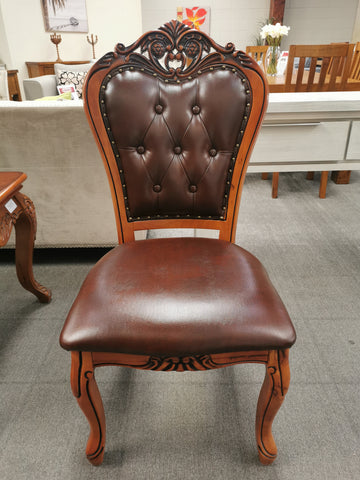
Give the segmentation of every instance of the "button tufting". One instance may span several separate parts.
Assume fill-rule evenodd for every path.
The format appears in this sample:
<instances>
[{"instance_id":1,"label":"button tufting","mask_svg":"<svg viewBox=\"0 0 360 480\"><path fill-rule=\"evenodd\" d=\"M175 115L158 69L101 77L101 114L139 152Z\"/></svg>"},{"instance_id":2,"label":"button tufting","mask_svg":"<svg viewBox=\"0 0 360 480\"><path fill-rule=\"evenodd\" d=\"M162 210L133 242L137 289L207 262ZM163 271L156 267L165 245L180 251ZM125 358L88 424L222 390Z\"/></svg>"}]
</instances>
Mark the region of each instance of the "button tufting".
<instances>
[{"instance_id":1,"label":"button tufting","mask_svg":"<svg viewBox=\"0 0 360 480\"><path fill-rule=\"evenodd\" d=\"M145 152L145 148L141 145L137 147L137 151L139 154L143 154Z\"/></svg>"},{"instance_id":2,"label":"button tufting","mask_svg":"<svg viewBox=\"0 0 360 480\"><path fill-rule=\"evenodd\" d=\"M192 112L195 114L199 114L201 110L199 106L198 105L194 105L192 108Z\"/></svg>"},{"instance_id":3,"label":"button tufting","mask_svg":"<svg viewBox=\"0 0 360 480\"><path fill-rule=\"evenodd\" d=\"M193 184L189 185L189 190L191 193L195 193L197 190L197 186Z\"/></svg>"},{"instance_id":4,"label":"button tufting","mask_svg":"<svg viewBox=\"0 0 360 480\"><path fill-rule=\"evenodd\" d=\"M157 193L158 193L160 192L162 188L161 189L161 185L157 184L153 186L153 191Z\"/></svg>"},{"instance_id":5,"label":"button tufting","mask_svg":"<svg viewBox=\"0 0 360 480\"><path fill-rule=\"evenodd\" d=\"M161 114L163 111L163 106L159 104L155 106L155 109L156 113Z\"/></svg>"},{"instance_id":6,"label":"button tufting","mask_svg":"<svg viewBox=\"0 0 360 480\"><path fill-rule=\"evenodd\" d=\"M174 149L174 153L178 155L179 154L183 151L182 150L180 146L175 146Z\"/></svg>"},{"instance_id":7,"label":"button tufting","mask_svg":"<svg viewBox=\"0 0 360 480\"><path fill-rule=\"evenodd\" d=\"M214 157L218 154L217 153L216 149L212 148L211 150L210 148L209 155L213 157Z\"/></svg>"}]
</instances>

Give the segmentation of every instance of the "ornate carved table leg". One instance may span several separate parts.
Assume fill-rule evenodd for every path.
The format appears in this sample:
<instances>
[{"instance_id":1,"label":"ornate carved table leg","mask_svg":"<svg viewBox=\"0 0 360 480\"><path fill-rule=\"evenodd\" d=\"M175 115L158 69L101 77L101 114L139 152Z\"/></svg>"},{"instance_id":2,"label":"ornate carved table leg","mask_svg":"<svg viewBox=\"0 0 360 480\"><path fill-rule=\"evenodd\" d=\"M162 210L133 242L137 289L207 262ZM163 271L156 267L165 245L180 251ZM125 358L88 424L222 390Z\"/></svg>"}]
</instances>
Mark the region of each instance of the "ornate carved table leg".
<instances>
[{"instance_id":1,"label":"ornate carved table leg","mask_svg":"<svg viewBox=\"0 0 360 480\"><path fill-rule=\"evenodd\" d=\"M289 350L269 351L269 359L266 368L265 378L260 393L257 407L256 420L256 437L257 441L259 458L261 462L266 465L271 464L275 459L277 455L277 448L272 433L272 423L279 409L282 404L288 389L290 380L290 374L288 358Z\"/></svg>"},{"instance_id":2,"label":"ornate carved table leg","mask_svg":"<svg viewBox=\"0 0 360 480\"><path fill-rule=\"evenodd\" d=\"M71 376L71 385L74 396L76 397L79 405L86 417L90 426L90 433L86 449L86 455L91 464L96 465L100 465L103 460L104 454L106 430L105 423L105 416L101 397L94 376L94 367L91 352L73 352L70 353L72 357Z\"/></svg>"},{"instance_id":3,"label":"ornate carved table leg","mask_svg":"<svg viewBox=\"0 0 360 480\"><path fill-rule=\"evenodd\" d=\"M15 216L12 221L15 225L16 237L16 247L15 251L16 263L16 270L19 281L24 288L37 296L40 302L47 303L51 300L51 292L45 287L39 284L34 278L32 264L34 243L36 235L36 219L35 208L31 200L26 196L18 192L14 197L21 207L21 211L15 211Z\"/></svg>"}]
</instances>

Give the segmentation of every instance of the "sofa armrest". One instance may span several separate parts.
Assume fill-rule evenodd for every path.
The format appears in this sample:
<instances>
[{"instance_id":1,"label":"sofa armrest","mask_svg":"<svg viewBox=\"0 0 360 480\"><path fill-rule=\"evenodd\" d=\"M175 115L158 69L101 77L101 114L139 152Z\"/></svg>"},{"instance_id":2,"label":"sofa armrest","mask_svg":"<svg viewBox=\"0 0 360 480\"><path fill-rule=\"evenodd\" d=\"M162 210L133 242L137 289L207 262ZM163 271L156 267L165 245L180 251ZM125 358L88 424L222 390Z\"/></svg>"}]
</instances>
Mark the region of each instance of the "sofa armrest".
<instances>
[{"instance_id":1,"label":"sofa armrest","mask_svg":"<svg viewBox=\"0 0 360 480\"><path fill-rule=\"evenodd\" d=\"M45 75L41 76L23 80L23 84L26 100L33 100L44 97L50 96L54 96L58 94L56 86L56 75Z\"/></svg>"}]
</instances>

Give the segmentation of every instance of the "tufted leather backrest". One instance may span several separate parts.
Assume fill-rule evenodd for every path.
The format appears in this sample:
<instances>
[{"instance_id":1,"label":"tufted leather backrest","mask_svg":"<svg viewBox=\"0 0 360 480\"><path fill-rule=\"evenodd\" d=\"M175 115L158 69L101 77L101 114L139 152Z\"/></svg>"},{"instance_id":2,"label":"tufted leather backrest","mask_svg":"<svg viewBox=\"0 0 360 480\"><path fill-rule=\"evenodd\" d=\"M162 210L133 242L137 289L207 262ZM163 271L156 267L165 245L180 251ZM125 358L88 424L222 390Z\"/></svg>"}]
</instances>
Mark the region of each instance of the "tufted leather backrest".
<instances>
[{"instance_id":1,"label":"tufted leather backrest","mask_svg":"<svg viewBox=\"0 0 360 480\"><path fill-rule=\"evenodd\" d=\"M145 35L128 49L119 43L114 54L107 54L90 71L84 90L87 113L104 157L113 191L114 206L118 216L118 227L122 232L125 224L134 224L134 230L140 229L139 222L143 222L143 228L148 228L151 221L191 220L224 222L236 213L234 185L241 183L241 174L265 109L266 99L266 87L261 71L256 64L241 52L236 52L232 44L221 48L205 35L189 29L179 22L172 22L159 30ZM255 92L247 71L255 73L262 92ZM256 105L254 117L248 126L255 100ZM242 144L247 134L246 147L240 156ZM241 163L235 176L237 163ZM121 232L120 241L125 240ZM90 91L96 94L95 100ZM141 53L135 52L140 47Z\"/></svg>"}]
</instances>

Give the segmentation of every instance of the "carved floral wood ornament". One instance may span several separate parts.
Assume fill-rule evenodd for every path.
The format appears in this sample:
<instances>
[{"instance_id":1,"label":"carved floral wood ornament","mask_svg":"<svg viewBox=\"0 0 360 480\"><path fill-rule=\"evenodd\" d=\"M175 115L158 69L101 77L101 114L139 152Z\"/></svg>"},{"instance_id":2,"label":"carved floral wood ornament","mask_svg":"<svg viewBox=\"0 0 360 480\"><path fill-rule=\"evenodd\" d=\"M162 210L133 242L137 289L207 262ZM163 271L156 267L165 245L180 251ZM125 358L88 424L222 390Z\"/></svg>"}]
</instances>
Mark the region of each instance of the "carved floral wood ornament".
<instances>
[{"instance_id":1,"label":"carved floral wood ornament","mask_svg":"<svg viewBox=\"0 0 360 480\"><path fill-rule=\"evenodd\" d=\"M185 78L192 74L201 73L201 69L209 66L217 61L223 62L228 59L247 66L251 67L250 58L240 51L235 51L234 43L229 43L224 47L217 44L209 37L195 30L191 29L181 22L173 21L155 31L145 35L128 47L120 43L116 45L114 53L110 53L101 58L100 63L107 64L119 56L126 56L128 60L134 61L137 67L148 68L149 73L155 71L166 79L176 80ZM140 48L140 54L135 52ZM148 60L143 55L148 54ZM200 68L200 72L195 71Z\"/></svg>"}]
</instances>

